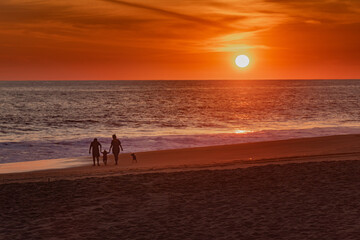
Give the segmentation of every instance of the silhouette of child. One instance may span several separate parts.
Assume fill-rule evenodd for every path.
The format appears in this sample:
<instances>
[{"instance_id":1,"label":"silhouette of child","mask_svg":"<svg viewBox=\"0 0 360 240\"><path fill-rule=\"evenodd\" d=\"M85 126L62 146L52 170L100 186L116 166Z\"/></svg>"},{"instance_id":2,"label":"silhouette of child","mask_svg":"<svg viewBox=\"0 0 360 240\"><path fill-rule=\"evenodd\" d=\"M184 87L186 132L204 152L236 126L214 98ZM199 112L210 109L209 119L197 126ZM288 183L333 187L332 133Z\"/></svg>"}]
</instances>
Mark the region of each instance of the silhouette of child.
<instances>
[{"instance_id":1,"label":"silhouette of child","mask_svg":"<svg viewBox=\"0 0 360 240\"><path fill-rule=\"evenodd\" d=\"M106 166L107 164L107 155L109 152L108 153L105 149L103 152L101 152L103 155L103 162Z\"/></svg>"}]
</instances>

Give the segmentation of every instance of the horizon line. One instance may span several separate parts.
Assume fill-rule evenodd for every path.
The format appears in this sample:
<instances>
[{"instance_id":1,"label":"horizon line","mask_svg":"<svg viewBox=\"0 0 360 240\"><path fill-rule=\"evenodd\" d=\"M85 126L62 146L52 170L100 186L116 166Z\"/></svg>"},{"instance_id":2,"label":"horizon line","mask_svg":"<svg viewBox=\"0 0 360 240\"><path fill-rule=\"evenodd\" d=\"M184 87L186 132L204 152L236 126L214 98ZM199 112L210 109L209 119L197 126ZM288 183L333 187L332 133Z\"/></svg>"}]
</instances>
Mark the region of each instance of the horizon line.
<instances>
[{"instance_id":1,"label":"horizon line","mask_svg":"<svg viewBox=\"0 0 360 240\"><path fill-rule=\"evenodd\" d=\"M280 78L278 79L274 78L270 78L268 79L105 79L101 80L97 79L62 79L40 80L18 80L20 79L12 80L4 80L0 79L0 82L10 82L15 81L13 82L19 81L17 82L24 81L22 82L29 81L81 81L305 81L310 80L314 81L314 80L318 81L327 80L360 80L360 78L307 78Z\"/></svg>"}]
</instances>

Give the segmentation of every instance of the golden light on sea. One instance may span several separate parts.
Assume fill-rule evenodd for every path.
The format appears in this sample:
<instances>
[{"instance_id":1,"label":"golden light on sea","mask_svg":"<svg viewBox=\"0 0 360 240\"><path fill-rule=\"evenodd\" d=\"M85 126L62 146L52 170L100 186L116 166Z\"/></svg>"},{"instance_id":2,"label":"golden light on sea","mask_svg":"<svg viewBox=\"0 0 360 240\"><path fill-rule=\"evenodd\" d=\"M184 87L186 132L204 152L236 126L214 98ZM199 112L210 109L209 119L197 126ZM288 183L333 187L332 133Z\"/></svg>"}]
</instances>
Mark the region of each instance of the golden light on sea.
<instances>
[{"instance_id":1,"label":"golden light on sea","mask_svg":"<svg viewBox=\"0 0 360 240\"><path fill-rule=\"evenodd\" d=\"M234 131L236 132L234 133L241 134L251 133L253 131L247 130L238 129Z\"/></svg>"}]
</instances>

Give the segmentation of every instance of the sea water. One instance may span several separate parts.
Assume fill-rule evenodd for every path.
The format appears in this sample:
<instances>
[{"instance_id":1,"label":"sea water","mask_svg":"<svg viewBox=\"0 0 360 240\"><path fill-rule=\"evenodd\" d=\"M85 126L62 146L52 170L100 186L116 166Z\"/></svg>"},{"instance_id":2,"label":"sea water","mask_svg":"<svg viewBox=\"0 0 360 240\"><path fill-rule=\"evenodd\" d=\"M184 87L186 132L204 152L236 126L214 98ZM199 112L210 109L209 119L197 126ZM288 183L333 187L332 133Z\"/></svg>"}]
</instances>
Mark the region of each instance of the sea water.
<instances>
[{"instance_id":1,"label":"sea water","mask_svg":"<svg viewBox=\"0 0 360 240\"><path fill-rule=\"evenodd\" d=\"M307 137L360 133L360 80L278 80L258 81L239 81L11 81L0 82L0 163L58 158L83 156L88 154L89 145L93 138L98 138L104 148L109 149L112 134L116 134L121 141L126 152L132 152L252 142Z\"/></svg>"}]
</instances>

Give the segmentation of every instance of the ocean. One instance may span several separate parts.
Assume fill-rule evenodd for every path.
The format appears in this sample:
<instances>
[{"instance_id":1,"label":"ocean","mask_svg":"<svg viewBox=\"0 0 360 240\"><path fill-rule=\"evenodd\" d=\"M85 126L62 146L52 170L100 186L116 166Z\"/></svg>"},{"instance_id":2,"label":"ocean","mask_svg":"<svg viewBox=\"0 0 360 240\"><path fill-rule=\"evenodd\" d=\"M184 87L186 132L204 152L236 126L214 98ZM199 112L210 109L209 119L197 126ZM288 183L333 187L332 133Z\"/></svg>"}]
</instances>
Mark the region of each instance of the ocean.
<instances>
[{"instance_id":1,"label":"ocean","mask_svg":"<svg viewBox=\"0 0 360 240\"><path fill-rule=\"evenodd\" d=\"M109 149L112 134L116 134L121 141L126 152L133 152L241 143L296 138L360 133L360 80L283 80L245 81L239 81L11 81L0 82L0 163L87 156L89 145L93 138L98 138L104 148Z\"/></svg>"}]
</instances>

